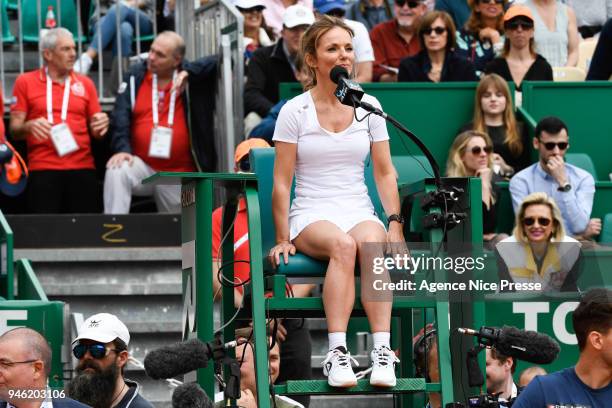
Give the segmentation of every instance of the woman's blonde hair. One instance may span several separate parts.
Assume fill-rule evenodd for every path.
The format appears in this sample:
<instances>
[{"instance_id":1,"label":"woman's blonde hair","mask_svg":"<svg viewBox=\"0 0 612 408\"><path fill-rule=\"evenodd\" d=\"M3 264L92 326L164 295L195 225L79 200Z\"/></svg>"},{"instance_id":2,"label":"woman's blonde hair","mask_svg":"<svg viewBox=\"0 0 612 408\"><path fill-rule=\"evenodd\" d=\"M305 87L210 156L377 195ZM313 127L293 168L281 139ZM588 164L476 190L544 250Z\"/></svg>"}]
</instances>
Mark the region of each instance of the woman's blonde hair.
<instances>
[{"instance_id":1,"label":"woman's blonde hair","mask_svg":"<svg viewBox=\"0 0 612 408\"><path fill-rule=\"evenodd\" d=\"M322 15L319 20L318 20L308 28L301 39L300 52L304 62L306 63L306 69L304 70L308 77L304 90L307 91L317 85L316 71L312 68L308 62L308 57L315 58L316 60L316 51L320 38L326 33L332 29L337 27L346 30L353 39L354 35L354 32L342 19L326 15Z\"/></svg>"},{"instance_id":2,"label":"woman's blonde hair","mask_svg":"<svg viewBox=\"0 0 612 408\"><path fill-rule=\"evenodd\" d=\"M494 88L498 91L502 92L506 100L506 106L503 115L503 119L505 130L505 135L504 144L506 144L513 155L518 156L522 153L524 148L522 140L517 128L516 120L512 106L512 100L509 88L505 80L500 76L496 74L488 74L481 79L475 94L475 101L473 121L473 127L475 131L486 132L487 130L481 101L484 94L490 86Z\"/></svg>"},{"instance_id":3,"label":"woman's blonde hair","mask_svg":"<svg viewBox=\"0 0 612 408\"><path fill-rule=\"evenodd\" d=\"M562 241L565 235L565 231L560 210L552 197L543 192L537 192L529 195L523 200L517 212L513 234L518 241L528 243L527 237L524 231L523 221L526 210L529 206L536 205L545 205L550 209L553 220L553 229L551 239L557 242Z\"/></svg>"},{"instance_id":4,"label":"woman's blonde hair","mask_svg":"<svg viewBox=\"0 0 612 408\"><path fill-rule=\"evenodd\" d=\"M464 26L467 31L477 36L482 28L484 28L484 23L482 18L482 14L475 11L475 7L479 1L477 0L468 0L468 4L471 10L471 13L467 21ZM504 31L504 26L503 21L504 11L508 3L508 0L504 0L501 12L497 19L495 29L502 35Z\"/></svg>"},{"instance_id":5,"label":"woman's blonde hair","mask_svg":"<svg viewBox=\"0 0 612 408\"><path fill-rule=\"evenodd\" d=\"M465 154L467 145L472 138L479 137L484 139L487 147L492 147L492 142L488 134L480 131L472 130L468 130L457 135L452 144L448 155L446 167L446 175L449 177L467 177L467 171L463 162L462 157ZM492 169L492 155L489 155L488 162L488 167Z\"/></svg>"}]
</instances>

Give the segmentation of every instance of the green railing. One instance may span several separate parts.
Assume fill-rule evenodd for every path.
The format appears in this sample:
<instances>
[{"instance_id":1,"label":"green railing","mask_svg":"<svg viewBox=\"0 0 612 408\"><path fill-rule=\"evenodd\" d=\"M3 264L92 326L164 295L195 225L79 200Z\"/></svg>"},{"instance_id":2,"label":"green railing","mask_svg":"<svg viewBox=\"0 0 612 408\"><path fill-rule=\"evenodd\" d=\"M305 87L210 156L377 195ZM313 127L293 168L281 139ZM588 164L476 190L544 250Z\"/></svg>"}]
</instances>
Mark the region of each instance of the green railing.
<instances>
[{"instance_id":1,"label":"green railing","mask_svg":"<svg viewBox=\"0 0 612 408\"><path fill-rule=\"evenodd\" d=\"M13 232L2 212L0 210L0 253L1 257L0 264L0 295L6 299L10 300L14 299L14 277L13 254Z\"/></svg>"}]
</instances>

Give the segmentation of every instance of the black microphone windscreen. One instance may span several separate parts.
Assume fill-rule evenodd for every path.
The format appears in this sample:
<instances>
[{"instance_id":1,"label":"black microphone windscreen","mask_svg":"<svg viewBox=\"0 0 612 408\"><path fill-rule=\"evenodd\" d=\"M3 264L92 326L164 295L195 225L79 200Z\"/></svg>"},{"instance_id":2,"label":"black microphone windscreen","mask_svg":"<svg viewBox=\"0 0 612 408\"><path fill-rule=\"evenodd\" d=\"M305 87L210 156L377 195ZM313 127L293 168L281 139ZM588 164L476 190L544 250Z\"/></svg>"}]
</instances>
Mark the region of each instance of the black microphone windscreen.
<instances>
[{"instance_id":1,"label":"black microphone windscreen","mask_svg":"<svg viewBox=\"0 0 612 408\"><path fill-rule=\"evenodd\" d=\"M197 383L185 383L176 388L172 395L172 408L213 408L213 404L211 400Z\"/></svg>"},{"instance_id":2,"label":"black microphone windscreen","mask_svg":"<svg viewBox=\"0 0 612 408\"><path fill-rule=\"evenodd\" d=\"M557 357L560 351L559 344L553 339L550 336L533 331L525 331L509 326L503 326L498 340L494 347L501 353L505 355L536 364L548 364L553 362Z\"/></svg>"},{"instance_id":3,"label":"black microphone windscreen","mask_svg":"<svg viewBox=\"0 0 612 408\"><path fill-rule=\"evenodd\" d=\"M342 77L346 78L350 77L348 72L344 67L340 66L334 66L330 72L330 78L336 85Z\"/></svg>"},{"instance_id":4,"label":"black microphone windscreen","mask_svg":"<svg viewBox=\"0 0 612 408\"><path fill-rule=\"evenodd\" d=\"M206 367L210 356L210 349L206 344L197 339L191 339L189 340L153 350L146 355L144 363L146 374L153 379L163 379L175 377L192 371L197 369Z\"/></svg>"}]
</instances>

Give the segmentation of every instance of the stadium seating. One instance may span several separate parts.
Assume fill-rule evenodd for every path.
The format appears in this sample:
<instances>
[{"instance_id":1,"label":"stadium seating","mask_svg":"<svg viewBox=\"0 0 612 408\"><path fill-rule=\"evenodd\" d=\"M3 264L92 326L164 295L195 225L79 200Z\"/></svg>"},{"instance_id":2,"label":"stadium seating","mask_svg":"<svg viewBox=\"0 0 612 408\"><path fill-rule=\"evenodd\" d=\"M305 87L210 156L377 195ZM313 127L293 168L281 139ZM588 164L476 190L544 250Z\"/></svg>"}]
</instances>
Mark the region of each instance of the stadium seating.
<instances>
[{"instance_id":1,"label":"stadium seating","mask_svg":"<svg viewBox=\"0 0 612 408\"><path fill-rule=\"evenodd\" d=\"M585 72L588 72L590 66L591 60L595 50L597 43L597 39L591 38L580 42L579 47L579 56L578 60L577 67L581 69Z\"/></svg>"},{"instance_id":2,"label":"stadium seating","mask_svg":"<svg viewBox=\"0 0 612 408\"><path fill-rule=\"evenodd\" d=\"M12 43L15 41L15 37L13 35L10 30L9 22L7 12L7 7L6 0L2 0L0 4L0 10L2 21L2 39L3 43Z\"/></svg>"},{"instance_id":3,"label":"stadium seating","mask_svg":"<svg viewBox=\"0 0 612 408\"><path fill-rule=\"evenodd\" d=\"M553 80L557 82L567 82L584 81L586 77L586 72L582 68L576 67L553 67Z\"/></svg>"},{"instance_id":4,"label":"stadium seating","mask_svg":"<svg viewBox=\"0 0 612 408\"><path fill-rule=\"evenodd\" d=\"M61 26L71 31L77 42L78 36L78 24L80 23L76 12L75 2L72 0L40 0L41 4L40 9L40 15L38 14L37 3L38 0L22 0L22 30L24 42L38 42L40 29L44 28L45 17L48 6L53 6L57 21L59 26L60 19L58 15L57 5L57 1L61 1L60 5L61 17ZM85 42L86 38L83 34L79 39Z\"/></svg>"},{"instance_id":5,"label":"stadium seating","mask_svg":"<svg viewBox=\"0 0 612 408\"><path fill-rule=\"evenodd\" d=\"M593 177L596 181L598 179L597 174L594 163L588 154L584 153L567 153L565 156L567 163L571 164L589 172Z\"/></svg>"}]
</instances>

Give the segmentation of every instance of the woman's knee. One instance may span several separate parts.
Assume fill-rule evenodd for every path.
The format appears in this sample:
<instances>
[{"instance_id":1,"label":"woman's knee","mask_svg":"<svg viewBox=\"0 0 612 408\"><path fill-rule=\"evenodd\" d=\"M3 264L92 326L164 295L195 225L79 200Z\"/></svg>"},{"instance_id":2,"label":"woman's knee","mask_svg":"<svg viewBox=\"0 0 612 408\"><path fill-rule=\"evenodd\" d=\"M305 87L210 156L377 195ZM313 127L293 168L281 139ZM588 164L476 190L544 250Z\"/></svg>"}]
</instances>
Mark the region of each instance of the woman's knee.
<instances>
[{"instance_id":1,"label":"woman's knee","mask_svg":"<svg viewBox=\"0 0 612 408\"><path fill-rule=\"evenodd\" d=\"M350 258L354 259L356 255L357 245L354 239L350 235L346 234L342 234L333 238L330 244L330 258Z\"/></svg>"},{"instance_id":2,"label":"woman's knee","mask_svg":"<svg viewBox=\"0 0 612 408\"><path fill-rule=\"evenodd\" d=\"M134 33L134 28L133 28L131 23L125 21L121 23L120 28L121 36L123 40L127 40L131 41L133 37Z\"/></svg>"}]
</instances>

